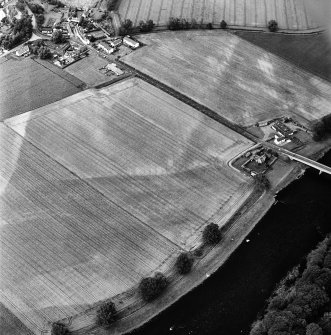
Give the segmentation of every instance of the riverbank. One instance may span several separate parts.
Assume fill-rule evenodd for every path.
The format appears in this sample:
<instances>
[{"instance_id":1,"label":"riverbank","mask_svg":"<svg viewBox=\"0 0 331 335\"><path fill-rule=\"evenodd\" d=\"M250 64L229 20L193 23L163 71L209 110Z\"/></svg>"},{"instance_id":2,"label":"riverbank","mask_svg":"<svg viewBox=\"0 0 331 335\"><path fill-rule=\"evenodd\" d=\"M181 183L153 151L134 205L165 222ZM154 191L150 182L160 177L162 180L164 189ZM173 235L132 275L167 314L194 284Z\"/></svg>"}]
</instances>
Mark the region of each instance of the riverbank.
<instances>
[{"instance_id":1,"label":"riverbank","mask_svg":"<svg viewBox=\"0 0 331 335\"><path fill-rule=\"evenodd\" d=\"M250 242L241 244L217 273L200 286L142 328L135 331L134 335L175 334L208 335L225 334L229 335L248 334L251 324L256 318L258 313L264 309L266 300L274 290L275 286L286 274L291 268L301 262L330 229L327 218L331 216L328 200L331 196L331 176L320 174L312 169L308 169L303 178L296 180L277 195L277 202L247 237ZM321 161L331 166L331 151Z\"/></svg>"},{"instance_id":2,"label":"riverbank","mask_svg":"<svg viewBox=\"0 0 331 335\"><path fill-rule=\"evenodd\" d=\"M116 305L123 306L119 311L121 318L108 329L95 326L96 307L82 315L74 317L71 321L69 329L75 334L124 334L132 331L140 327L168 308L185 295L202 284L209 277L223 266L248 235L267 213L275 201L274 194L279 192L302 175L305 168L302 164L295 163L287 164L285 170L282 170L282 175L274 174L272 182L272 191L259 196L251 207L245 209L245 213L233 222L226 232L223 240L220 244L211 249L195 262L192 272L186 276L179 276L174 272L174 268L164 269L165 274L171 279L171 284L164 294L154 302L146 304L137 296L135 288L114 299ZM326 143L312 143L299 152L310 157L315 156L322 157L331 144L331 142Z\"/></svg>"}]
</instances>

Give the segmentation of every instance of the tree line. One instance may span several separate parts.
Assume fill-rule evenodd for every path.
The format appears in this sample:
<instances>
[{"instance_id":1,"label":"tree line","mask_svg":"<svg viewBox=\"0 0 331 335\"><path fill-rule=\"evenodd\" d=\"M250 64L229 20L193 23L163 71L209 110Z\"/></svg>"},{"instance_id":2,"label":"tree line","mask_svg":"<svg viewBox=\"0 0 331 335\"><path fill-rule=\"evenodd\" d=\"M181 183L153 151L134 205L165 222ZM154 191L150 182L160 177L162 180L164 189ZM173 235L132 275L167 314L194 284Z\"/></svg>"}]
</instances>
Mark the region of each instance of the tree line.
<instances>
[{"instance_id":1,"label":"tree line","mask_svg":"<svg viewBox=\"0 0 331 335\"><path fill-rule=\"evenodd\" d=\"M26 15L23 15L21 19L18 19L14 18L11 24L12 30L10 34L2 35L0 38L0 44L3 48L8 50L11 49L24 41L29 39L32 35L33 26L32 25L32 20L30 16L25 14Z\"/></svg>"},{"instance_id":2,"label":"tree line","mask_svg":"<svg viewBox=\"0 0 331 335\"><path fill-rule=\"evenodd\" d=\"M327 115L324 117L313 126L313 139L316 141L321 141L327 139L331 137L331 114L329 115Z\"/></svg>"},{"instance_id":3,"label":"tree line","mask_svg":"<svg viewBox=\"0 0 331 335\"><path fill-rule=\"evenodd\" d=\"M183 252L178 255L175 264L175 272L181 275L186 275L191 272L194 262L195 257L200 257L204 246L213 246L219 243L222 239L223 235L222 231L218 225L214 223L209 223L204 229L202 233L202 246L195 252ZM145 302L149 303L153 301L163 294L169 285L171 280L161 272L156 272L153 276L143 277L137 288L137 293ZM115 304L110 299L100 305L96 312L96 324L99 326L108 327L118 320L119 314ZM70 333L67 326L61 323L56 322L52 324L51 335L66 335Z\"/></svg>"}]
</instances>

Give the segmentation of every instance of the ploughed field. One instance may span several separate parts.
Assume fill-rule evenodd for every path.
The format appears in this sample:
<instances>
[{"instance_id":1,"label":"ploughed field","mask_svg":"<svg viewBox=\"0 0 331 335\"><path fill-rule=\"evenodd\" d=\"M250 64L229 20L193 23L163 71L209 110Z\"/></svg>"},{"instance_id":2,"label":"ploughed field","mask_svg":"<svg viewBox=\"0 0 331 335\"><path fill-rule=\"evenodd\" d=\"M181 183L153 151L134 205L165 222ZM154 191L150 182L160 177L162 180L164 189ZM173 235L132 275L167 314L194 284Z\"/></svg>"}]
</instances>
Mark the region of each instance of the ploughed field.
<instances>
[{"instance_id":1,"label":"ploughed field","mask_svg":"<svg viewBox=\"0 0 331 335\"><path fill-rule=\"evenodd\" d=\"M170 17L182 18L192 22L193 19L200 23L206 24L211 23L218 27L221 21L225 20L230 26L260 27L266 27L269 20L275 19L278 23L280 29L299 30L305 30L318 27L312 19L307 11L303 0L199 0L120 0L119 13L122 21L129 19L137 26L141 20L152 19L157 26L166 26Z\"/></svg>"},{"instance_id":2,"label":"ploughed field","mask_svg":"<svg viewBox=\"0 0 331 335\"><path fill-rule=\"evenodd\" d=\"M294 117L299 121L306 124L331 112L331 84L315 76L302 70L274 55L232 34L221 31L183 31L181 32L166 32L139 36L139 40L147 45L122 58L124 62L174 89L216 112L230 121L243 126L253 125L257 122L286 115Z\"/></svg>"},{"instance_id":3,"label":"ploughed field","mask_svg":"<svg viewBox=\"0 0 331 335\"><path fill-rule=\"evenodd\" d=\"M49 69L29 58L18 60L10 59L0 64L0 120L43 106L78 92L81 91L78 85L63 76L61 77L57 74Z\"/></svg>"},{"instance_id":4,"label":"ploughed field","mask_svg":"<svg viewBox=\"0 0 331 335\"><path fill-rule=\"evenodd\" d=\"M27 327L36 332L49 327L49 323L83 312L97 302L119 294L135 286L145 276L152 274L158 269L169 269L181 249L188 250L200 243L202 228L211 220L223 225L253 190L250 179L229 168L226 161L252 145L250 141L222 125L215 122L190 107L152 86L138 79L131 79L100 90L87 90L52 104L7 120L0 125L1 153L0 173L1 183L1 244L2 270L0 275L1 289L0 302L23 322Z\"/></svg>"}]
</instances>

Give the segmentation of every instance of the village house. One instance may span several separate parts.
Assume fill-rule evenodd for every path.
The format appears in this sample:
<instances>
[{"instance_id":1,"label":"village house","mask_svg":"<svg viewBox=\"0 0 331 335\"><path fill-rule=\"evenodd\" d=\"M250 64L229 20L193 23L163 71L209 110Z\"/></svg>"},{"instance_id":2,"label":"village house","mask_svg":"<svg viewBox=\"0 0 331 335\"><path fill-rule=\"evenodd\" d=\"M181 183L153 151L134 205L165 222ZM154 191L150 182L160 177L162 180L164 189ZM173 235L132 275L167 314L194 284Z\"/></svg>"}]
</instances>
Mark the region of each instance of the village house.
<instances>
[{"instance_id":1,"label":"village house","mask_svg":"<svg viewBox=\"0 0 331 335\"><path fill-rule=\"evenodd\" d=\"M41 33L48 35L52 35L53 31L53 28L51 27L42 27L41 29Z\"/></svg>"},{"instance_id":2,"label":"village house","mask_svg":"<svg viewBox=\"0 0 331 335\"><path fill-rule=\"evenodd\" d=\"M125 36L123 39L123 43L128 46L134 49L137 49L139 47L139 43L130 38L131 37Z\"/></svg>"},{"instance_id":3,"label":"village house","mask_svg":"<svg viewBox=\"0 0 331 335\"><path fill-rule=\"evenodd\" d=\"M121 45L122 44L122 40L121 39L118 39L110 41L110 45L115 48Z\"/></svg>"},{"instance_id":4,"label":"village house","mask_svg":"<svg viewBox=\"0 0 331 335\"><path fill-rule=\"evenodd\" d=\"M103 41L101 41L100 43L99 41L98 48L99 48L108 53L109 54L113 53L116 50L110 46L110 45Z\"/></svg>"},{"instance_id":5,"label":"village house","mask_svg":"<svg viewBox=\"0 0 331 335\"><path fill-rule=\"evenodd\" d=\"M20 56L28 55L29 53L29 49L28 45L25 45L23 46L16 51L16 56L22 57Z\"/></svg>"}]
</instances>

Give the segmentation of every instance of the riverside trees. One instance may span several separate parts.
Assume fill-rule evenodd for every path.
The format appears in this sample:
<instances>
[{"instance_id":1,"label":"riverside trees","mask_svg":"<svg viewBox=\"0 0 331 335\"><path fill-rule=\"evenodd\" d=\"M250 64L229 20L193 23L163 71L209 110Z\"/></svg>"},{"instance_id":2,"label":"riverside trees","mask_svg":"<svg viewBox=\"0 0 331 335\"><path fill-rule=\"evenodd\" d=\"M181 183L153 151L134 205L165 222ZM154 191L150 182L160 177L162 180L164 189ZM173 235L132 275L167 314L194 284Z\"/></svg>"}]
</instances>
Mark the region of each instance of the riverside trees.
<instances>
[{"instance_id":1,"label":"riverside trees","mask_svg":"<svg viewBox=\"0 0 331 335\"><path fill-rule=\"evenodd\" d=\"M222 235L221 231L218 226L218 225L214 223L209 223L205 228L203 232L203 242L206 244L210 245L214 245L220 242Z\"/></svg>"},{"instance_id":2,"label":"riverside trees","mask_svg":"<svg viewBox=\"0 0 331 335\"><path fill-rule=\"evenodd\" d=\"M154 277L147 277L142 279L139 285L139 291L143 299L147 302L153 301L155 299L163 292L168 285L169 283L167 278L162 273L158 272L157 272Z\"/></svg>"},{"instance_id":3,"label":"riverside trees","mask_svg":"<svg viewBox=\"0 0 331 335\"><path fill-rule=\"evenodd\" d=\"M97 324L101 326L108 326L114 322L117 318L117 313L115 305L112 301L109 301L101 305L97 311Z\"/></svg>"},{"instance_id":4,"label":"riverside trees","mask_svg":"<svg viewBox=\"0 0 331 335\"><path fill-rule=\"evenodd\" d=\"M268 335L285 334L293 335L297 334L301 335L312 335L331 334L331 320L329 311L331 292L331 270L330 263L326 261L331 253L331 239L327 238L313 251L307 256L307 265L305 271L297 271L294 279L292 274L287 276L277 290L276 293L270 300L264 317L253 324L250 335Z\"/></svg>"}]
</instances>

